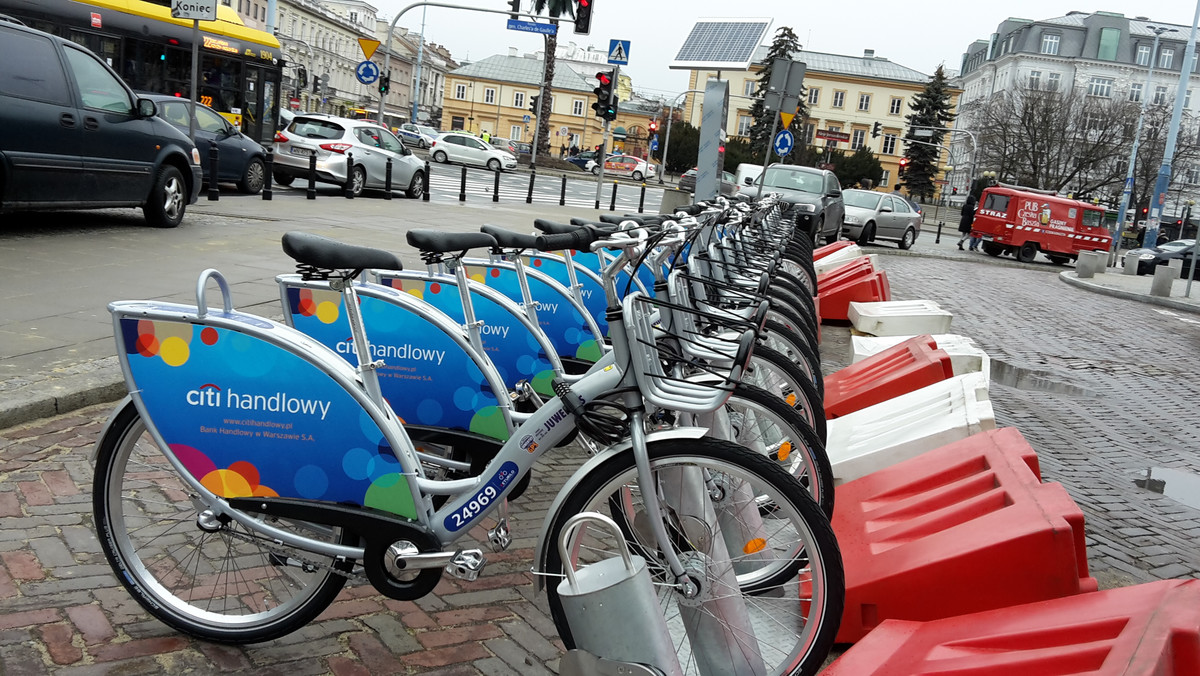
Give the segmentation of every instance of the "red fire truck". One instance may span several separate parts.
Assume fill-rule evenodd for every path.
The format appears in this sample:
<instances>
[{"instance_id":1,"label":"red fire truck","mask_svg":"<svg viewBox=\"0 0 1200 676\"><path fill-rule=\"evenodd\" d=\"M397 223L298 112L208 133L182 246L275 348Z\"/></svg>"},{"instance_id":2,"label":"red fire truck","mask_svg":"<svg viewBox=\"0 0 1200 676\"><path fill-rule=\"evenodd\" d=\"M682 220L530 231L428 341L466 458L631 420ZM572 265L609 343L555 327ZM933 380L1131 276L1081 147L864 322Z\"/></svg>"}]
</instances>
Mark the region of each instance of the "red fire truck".
<instances>
[{"instance_id":1,"label":"red fire truck","mask_svg":"<svg viewBox=\"0 0 1200 676\"><path fill-rule=\"evenodd\" d=\"M1040 251L1052 262L1060 265L1076 259L1081 251L1106 251L1110 249L1111 235L1103 225L1105 209L1099 206L1042 192L1001 185L984 189L973 223L973 234L982 237L982 249L992 257L1010 253L1023 262L1032 262Z\"/></svg>"}]
</instances>

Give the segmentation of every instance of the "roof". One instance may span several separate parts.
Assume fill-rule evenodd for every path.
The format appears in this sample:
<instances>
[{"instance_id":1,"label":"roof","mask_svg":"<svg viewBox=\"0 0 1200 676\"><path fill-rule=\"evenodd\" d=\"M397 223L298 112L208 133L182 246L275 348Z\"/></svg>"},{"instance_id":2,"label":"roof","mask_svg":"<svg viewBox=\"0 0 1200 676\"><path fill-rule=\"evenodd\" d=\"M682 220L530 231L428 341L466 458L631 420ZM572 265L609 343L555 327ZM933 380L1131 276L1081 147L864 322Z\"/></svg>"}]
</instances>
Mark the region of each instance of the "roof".
<instances>
[{"instance_id":1,"label":"roof","mask_svg":"<svg viewBox=\"0 0 1200 676\"><path fill-rule=\"evenodd\" d=\"M807 71L866 77L924 84L928 81L930 76L880 57L848 56L800 50L794 53L794 59L805 63ZM756 50L753 57L755 63L760 63L766 59L768 47L764 45Z\"/></svg>"},{"instance_id":2,"label":"roof","mask_svg":"<svg viewBox=\"0 0 1200 676\"><path fill-rule=\"evenodd\" d=\"M543 63L542 59L520 56L494 55L458 68L450 72L449 76L488 80L540 87L543 77ZM553 89L592 92L593 88L572 69L568 67L556 68L552 84Z\"/></svg>"},{"instance_id":3,"label":"roof","mask_svg":"<svg viewBox=\"0 0 1200 676\"><path fill-rule=\"evenodd\" d=\"M1150 30L1149 26L1155 26L1175 28L1174 39L1183 40L1192 27L1168 22L1152 21L1144 17L1137 17L1128 19L1130 35L1153 37L1154 33ZM1036 23L1049 24L1074 27L1085 27L1087 18L1096 15L1112 18L1124 18L1119 15L1103 12L1088 13L1080 12L1073 12L1063 16L1037 20Z\"/></svg>"}]
</instances>

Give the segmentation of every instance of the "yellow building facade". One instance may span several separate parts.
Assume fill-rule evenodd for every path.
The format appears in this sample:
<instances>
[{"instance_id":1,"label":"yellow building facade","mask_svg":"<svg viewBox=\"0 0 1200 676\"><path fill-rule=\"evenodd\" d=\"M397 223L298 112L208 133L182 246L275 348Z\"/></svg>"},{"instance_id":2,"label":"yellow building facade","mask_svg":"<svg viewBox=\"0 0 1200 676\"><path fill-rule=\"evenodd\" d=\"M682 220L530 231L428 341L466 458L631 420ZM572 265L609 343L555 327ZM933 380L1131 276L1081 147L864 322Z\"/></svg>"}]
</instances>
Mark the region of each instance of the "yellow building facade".
<instances>
[{"instance_id":1,"label":"yellow building facade","mask_svg":"<svg viewBox=\"0 0 1200 676\"><path fill-rule=\"evenodd\" d=\"M803 123L803 138L796 138L797 148L802 143L822 149L828 147L852 151L864 146L870 148L880 161L885 172L879 188L891 188L895 183L904 146L902 138L906 132L906 116L910 114L913 97L923 90L930 76L875 56L870 49L861 57L856 57L801 51L793 58L806 64L805 82L809 118ZM689 89L703 89L707 81L718 77L729 82L730 99L726 131L730 137L748 137L753 120L750 114L761 68L758 64L766 57L766 47L759 47L749 71L691 71ZM699 126L702 110L702 95L687 95L681 113L691 124ZM943 181L950 139L949 134L944 140L936 179ZM820 130L849 134L849 142L836 142L816 137ZM949 89L952 109L956 109L961 89ZM881 125L879 137L872 137L875 122Z\"/></svg>"}]
</instances>

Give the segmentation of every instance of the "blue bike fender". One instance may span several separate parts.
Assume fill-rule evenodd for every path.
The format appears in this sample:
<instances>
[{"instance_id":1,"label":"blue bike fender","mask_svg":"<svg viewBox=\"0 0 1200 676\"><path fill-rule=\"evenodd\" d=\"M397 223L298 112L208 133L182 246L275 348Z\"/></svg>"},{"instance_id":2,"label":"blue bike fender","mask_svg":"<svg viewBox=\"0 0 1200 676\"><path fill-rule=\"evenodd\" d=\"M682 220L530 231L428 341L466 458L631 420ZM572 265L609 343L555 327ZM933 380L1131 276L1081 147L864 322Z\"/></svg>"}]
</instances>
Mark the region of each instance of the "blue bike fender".
<instances>
[{"instance_id":1,"label":"blue bike fender","mask_svg":"<svg viewBox=\"0 0 1200 676\"><path fill-rule=\"evenodd\" d=\"M576 488L585 476L597 466L617 454L631 450L633 440L627 439L605 450L589 459L567 480L557 494L554 501L548 510L537 543L534 572L537 580L537 591L543 591L546 569L546 557L551 548L557 547L557 543L548 543L549 532L554 520L567 496ZM646 435L647 444L658 440L677 439L698 439L709 435L710 430L703 427L680 427L672 429L655 431Z\"/></svg>"}]
</instances>

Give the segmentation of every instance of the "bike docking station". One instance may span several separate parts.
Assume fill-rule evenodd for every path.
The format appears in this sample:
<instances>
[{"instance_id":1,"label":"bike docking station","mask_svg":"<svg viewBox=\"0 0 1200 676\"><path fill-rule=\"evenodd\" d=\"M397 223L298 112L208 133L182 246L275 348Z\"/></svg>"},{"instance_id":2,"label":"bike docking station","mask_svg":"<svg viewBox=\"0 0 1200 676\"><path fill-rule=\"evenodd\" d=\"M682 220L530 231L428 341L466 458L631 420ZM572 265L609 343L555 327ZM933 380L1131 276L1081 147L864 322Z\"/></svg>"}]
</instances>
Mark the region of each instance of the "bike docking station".
<instances>
[{"instance_id":1,"label":"bike docking station","mask_svg":"<svg viewBox=\"0 0 1200 676\"><path fill-rule=\"evenodd\" d=\"M845 561L846 596L837 642L853 645L823 672L827 676L910 676L914 674L986 674L1017 670L1032 675L1093 674L1107 676L1200 674L1200 580L1170 580L1103 591L1089 574L1083 514L1061 484L1043 480L1037 454L1016 428L997 428L989 394L990 357L968 337L949 333L951 315L932 302L855 299L845 305L852 332L850 366L825 378L825 405L828 417L827 451L835 478L837 508L831 520ZM837 262L821 280L844 280L853 275L868 276L876 265L847 241L814 250L814 260Z\"/></svg>"}]
</instances>

